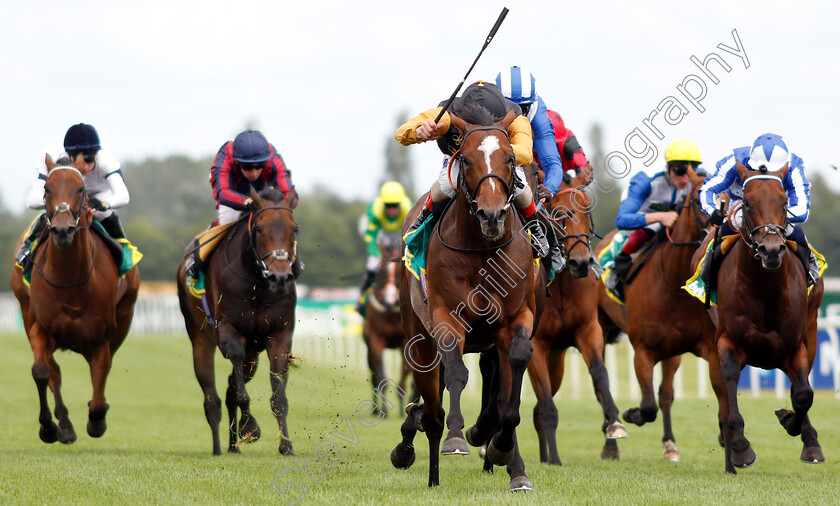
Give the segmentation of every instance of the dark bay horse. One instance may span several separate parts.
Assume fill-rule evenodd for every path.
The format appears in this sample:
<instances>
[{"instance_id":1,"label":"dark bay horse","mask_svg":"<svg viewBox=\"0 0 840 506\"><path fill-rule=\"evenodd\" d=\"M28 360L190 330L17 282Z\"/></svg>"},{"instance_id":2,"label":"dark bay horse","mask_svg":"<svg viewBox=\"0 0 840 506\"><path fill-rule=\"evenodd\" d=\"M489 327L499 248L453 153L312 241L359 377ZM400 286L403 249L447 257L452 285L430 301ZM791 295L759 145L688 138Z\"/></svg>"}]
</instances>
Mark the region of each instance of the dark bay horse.
<instances>
[{"instance_id":1,"label":"dark bay horse","mask_svg":"<svg viewBox=\"0 0 840 506\"><path fill-rule=\"evenodd\" d=\"M534 409L534 422L540 441L540 461L560 465L555 436L558 422L558 413L553 400L554 394L559 390L563 377L566 351L571 347L578 348L588 366L597 398L602 405L604 416L603 430L608 441L601 453L602 458L618 458L618 449L611 440L628 437L625 428L617 418L618 411L609 389L609 379L603 358L604 338L598 319L598 291L601 284L597 276L591 270L594 260L590 244L592 229L590 212L592 205L585 192L578 188L569 187L560 189L548 206L550 223L567 259L566 266L549 286L550 296L533 340L534 350L528 371L538 402Z\"/></svg>"},{"instance_id":2,"label":"dark bay horse","mask_svg":"<svg viewBox=\"0 0 840 506\"><path fill-rule=\"evenodd\" d=\"M48 175L45 184L45 203L49 238L35 253L30 287L26 286L19 270L13 268L11 280L12 288L20 304L25 329L34 354L32 373L38 390L40 405L40 439L48 444L57 441L68 444L74 442L77 437L61 395L62 377L53 353L58 349L66 349L82 354L90 366L93 391L86 430L91 437L101 437L106 430L106 413L109 407L104 394L105 385L114 354L126 338L132 318L141 278L136 266L121 278L115 261L101 237L90 231L92 215L86 204L82 156L78 157L74 166L58 166L47 156ZM53 393L58 427L52 420L47 401L47 385Z\"/></svg>"},{"instance_id":3,"label":"dark bay horse","mask_svg":"<svg viewBox=\"0 0 840 506\"><path fill-rule=\"evenodd\" d=\"M383 363L383 353L385 349L398 349L403 351L407 341L401 322L399 304L400 276L400 264L398 263L402 253L399 237L382 233L378 241L382 255L382 259L368 297L363 326L363 337L368 349L368 364L371 370L373 386L375 390L379 388L382 382L386 378ZM401 353L402 371L400 377L399 386L404 392L409 371L408 365ZM380 395L374 395L373 400L377 407L387 412L386 403Z\"/></svg>"},{"instance_id":4,"label":"dark bay horse","mask_svg":"<svg viewBox=\"0 0 840 506\"><path fill-rule=\"evenodd\" d=\"M295 259L298 227L293 217L292 204L296 195L294 187L284 199L281 191L270 186L259 193L251 192L252 206L237 221L212 256L205 277L206 303L211 317L206 316L200 300L193 297L186 288L184 262L179 265L177 279L180 306L192 345L195 374L203 393L205 414L212 432L214 456L220 454L219 424L221 419L221 402L215 387L214 360L216 347L232 364L225 401L229 417L229 452L238 453L240 441L254 441L260 437L262 431L249 410L250 400L244 385L255 375L260 353L265 349L270 364L271 406L280 430L279 452L284 455L291 455L293 450L286 420L288 411L286 390L295 317L296 291L291 266ZM242 412L237 425L237 410Z\"/></svg>"},{"instance_id":5,"label":"dark bay horse","mask_svg":"<svg viewBox=\"0 0 840 506\"><path fill-rule=\"evenodd\" d=\"M807 415L813 401L813 393L808 377L816 354L817 314L823 291L821 278L809 298L807 293L806 276L803 265L794 255L786 253L787 195L782 184L788 168L775 172L753 172L739 163L737 169L743 185L742 223L740 227L740 238L723 260L718 275L718 309L711 314L717 321L715 338L721 374L726 386L720 413L725 445L725 470L735 474L735 467L746 467L755 461L756 456L744 434L744 420L738 409L737 386L741 370L747 365L768 369L777 368L785 372L791 382L791 399L793 410L779 409L775 415L790 436L802 435L803 447L800 459L805 462L823 462L824 458L814 429Z\"/></svg>"},{"instance_id":6,"label":"dark bay horse","mask_svg":"<svg viewBox=\"0 0 840 506\"><path fill-rule=\"evenodd\" d=\"M690 352L709 361L714 351L714 328L702 304L680 288L691 275L691 258L706 233L707 218L700 208L698 193L704 178L689 168L690 183L693 189L679 213L679 218L667 235L668 239L652 246L645 263L640 267L635 263L630 272L638 271L630 283L624 287L626 307L620 305L608 297L602 284L599 290L600 322L607 334L619 329L627 333L634 351L634 368L642 393L642 400L639 407L626 410L623 414L625 421L641 426L656 419L657 405L653 387L653 367L662 362L662 382L659 389L659 408L662 412L664 459L674 461L680 460L673 433L670 412L674 396L673 381L683 353ZM609 244L615 232L611 232L596 247L597 255ZM712 380L713 388L720 389L722 384L713 374Z\"/></svg>"},{"instance_id":7,"label":"dark bay horse","mask_svg":"<svg viewBox=\"0 0 840 506\"><path fill-rule=\"evenodd\" d=\"M452 114L452 125L464 139L458 155L461 168L457 181L453 181L460 192L432 231L427 255L428 303L424 298L419 282L406 269L402 269L403 282L400 294L400 306L406 335L412 336L404 353L412 368L416 386L425 404L409 406L409 415L402 427L403 440L392 450L391 459L396 468L408 468L414 461L413 439L417 429L426 431L430 449L429 486L439 485L439 455L465 455L470 451L462 431L464 424L459 399L468 379L468 371L463 362L463 353L496 349L499 357L499 388L494 406L501 428L488 443L487 457L494 465L507 465L511 490L533 489L516 444L515 429L520 422L519 407L523 377L532 353L531 338L538 323L544 297L544 276L532 260L531 247L515 210L510 208L513 197L515 158L506 130L514 118L512 113L499 122L494 122L488 112L482 107L463 113L463 119ZM450 412L445 421L449 431L441 448L444 414L441 402L441 380L450 394ZM422 198L414 207L406 220L405 231L422 203ZM438 375L443 366L443 379Z\"/></svg>"}]
</instances>

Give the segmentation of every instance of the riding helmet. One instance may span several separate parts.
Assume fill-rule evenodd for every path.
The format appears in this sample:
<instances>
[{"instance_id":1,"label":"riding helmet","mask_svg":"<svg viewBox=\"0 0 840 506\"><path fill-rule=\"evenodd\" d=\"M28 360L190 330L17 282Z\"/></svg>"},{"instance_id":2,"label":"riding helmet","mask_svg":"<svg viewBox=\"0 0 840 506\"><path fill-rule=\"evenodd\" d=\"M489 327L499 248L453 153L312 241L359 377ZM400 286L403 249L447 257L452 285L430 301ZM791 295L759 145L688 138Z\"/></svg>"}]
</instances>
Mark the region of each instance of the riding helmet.
<instances>
[{"instance_id":1,"label":"riding helmet","mask_svg":"<svg viewBox=\"0 0 840 506\"><path fill-rule=\"evenodd\" d=\"M247 163L266 162L271 156L271 151L268 142L265 137L260 131L254 130L246 130L237 135L233 143L233 157L238 162Z\"/></svg>"},{"instance_id":2,"label":"riding helmet","mask_svg":"<svg viewBox=\"0 0 840 506\"><path fill-rule=\"evenodd\" d=\"M513 66L509 69L501 72L496 76L495 83L501 89L504 96L513 102L520 105L526 104L530 104L536 101L537 97L535 86L535 77L523 67Z\"/></svg>"},{"instance_id":3,"label":"riding helmet","mask_svg":"<svg viewBox=\"0 0 840 506\"><path fill-rule=\"evenodd\" d=\"M695 162L699 165L702 161L699 148L695 142L685 138L681 138L673 140L667 147L664 154L666 162L679 161L684 161Z\"/></svg>"},{"instance_id":4,"label":"riding helmet","mask_svg":"<svg viewBox=\"0 0 840 506\"><path fill-rule=\"evenodd\" d=\"M790 155L787 147L781 136L769 132L758 137L753 144L750 153L750 157L748 161L749 167L753 170L757 170L778 171L790 162Z\"/></svg>"},{"instance_id":5,"label":"riding helmet","mask_svg":"<svg viewBox=\"0 0 840 506\"><path fill-rule=\"evenodd\" d=\"M64 139L64 148L66 152L74 151L101 150L100 140L97 132L93 126L83 123L79 123L70 127L67 132Z\"/></svg>"}]
</instances>

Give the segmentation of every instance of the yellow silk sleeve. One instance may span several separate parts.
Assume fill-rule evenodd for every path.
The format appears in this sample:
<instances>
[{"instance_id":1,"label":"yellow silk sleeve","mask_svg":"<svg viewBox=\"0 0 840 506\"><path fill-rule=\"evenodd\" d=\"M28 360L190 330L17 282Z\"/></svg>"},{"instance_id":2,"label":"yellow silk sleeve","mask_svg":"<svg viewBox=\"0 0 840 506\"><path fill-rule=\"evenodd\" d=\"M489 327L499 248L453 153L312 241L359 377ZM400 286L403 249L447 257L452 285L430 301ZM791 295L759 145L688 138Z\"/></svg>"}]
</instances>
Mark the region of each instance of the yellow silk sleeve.
<instances>
[{"instance_id":1,"label":"yellow silk sleeve","mask_svg":"<svg viewBox=\"0 0 840 506\"><path fill-rule=\"evenodd\" d=\"M407 145L424 142L416 136L416 128L429 119L435 119L442 108L438 107L428 110L412 118L398 128L395 134L395 139L404 145ZM439 138L448 131L451 121L448 113L444 113L440 121L445 126L433 139Z\"/></svg>"},{"instance_id":2,"label":"yellow silk sleeve","mask_svg":"<svg viewBox=\"0 0 840 506\"><path fill-rule=\"evenodd\" d=\"M523 167L530 165L533 161L533 136L531 126L524 114L516 117L508 128L510 139L515 156L517 165Z\"/></svg>"}]
</instances>

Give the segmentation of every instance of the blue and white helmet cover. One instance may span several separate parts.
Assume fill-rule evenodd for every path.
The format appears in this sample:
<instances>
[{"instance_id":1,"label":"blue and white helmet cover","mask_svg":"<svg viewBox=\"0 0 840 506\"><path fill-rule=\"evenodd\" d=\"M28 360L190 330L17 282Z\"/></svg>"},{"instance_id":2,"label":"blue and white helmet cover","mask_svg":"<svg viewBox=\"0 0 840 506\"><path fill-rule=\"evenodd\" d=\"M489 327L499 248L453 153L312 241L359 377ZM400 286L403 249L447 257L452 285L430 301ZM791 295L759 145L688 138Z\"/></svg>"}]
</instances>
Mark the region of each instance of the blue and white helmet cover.
<instances>
[{"instance_id":1,"label":"blue and white helmet cover","mask_svg":"<svg viewBox=\"0 0 840 506\"><path fill-rule=\"evenodd\" d=\"M496 76L495 83L501 89L504 96L513 102L519 104L529 104L535 102L537 95L535 85L535 79L531 73L525 68L516 66L512 66L509 70L502 71Z\"/></svg>"},{"instance_id":2,"label":"blue and white helmet cover","mask_svg":"<svg viewBox=\"0 0 840 506\"><path fill-rule=\"evenodd\" d=\"M777 171L781 169L790 162L790 153L782 137L776 134L766 133L758 137L752 145L748 162L749 166L752 170L760 170L763 166L769 171Z\"/></svg>"}]
</instances>

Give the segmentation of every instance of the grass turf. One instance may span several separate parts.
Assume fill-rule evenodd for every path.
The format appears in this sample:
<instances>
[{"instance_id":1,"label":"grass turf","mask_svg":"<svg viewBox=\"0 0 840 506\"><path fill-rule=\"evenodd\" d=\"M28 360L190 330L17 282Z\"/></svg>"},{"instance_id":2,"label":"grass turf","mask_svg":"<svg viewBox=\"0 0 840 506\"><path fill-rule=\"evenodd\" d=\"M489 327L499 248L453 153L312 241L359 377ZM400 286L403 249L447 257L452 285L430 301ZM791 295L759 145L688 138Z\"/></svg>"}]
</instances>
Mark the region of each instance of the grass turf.
<instances>
[{"instance_id":1,"label":"grass turf","mask_svg":"<svg viewBox=\"0 0 840 506\"><path fill-rule=\"evenodd\" d=\"M501 467L492 475L482 474L477 452L465 457L441 457L441 487L427 489L428 447L424 433L417 434L417 460L412 468L402 472L390 466L389 451L399 440L400 416L391 416L374 427L364 427L353 417L357 405L370 397L369 374L353 367L310 362L304 356L289 377L290 427L297 460L277 454L277 426L269 407L270 390L266 363L262 365L248 388L254 414L263 428L262 440L242 447L242 453L211 457L210 431L204 417L200 390L193 375L189 342L185 335L129 338L115 357L106 392L110 405L107 433L100 439L92 439L84 432L91 389L88 366L80 356L66 351L56 354L64 377L63 393L79 438L73 445L45 444L38 439L38 401L30 370L33 357L23 334L0 334L0 414L0 501L4 504L84 504L89 503L198 504L281 504L293 502L302 491L304 504L369 504L628 503L639 504L682 503L835 503L840 492L840 441L832 422L840 418L840 402L830 393L818 393L810 415L826 455L826 464L809 465L798 462L802 442L785 434L772 412L790 401L741 395L740 403L746 422L746 433L759 457L756 464L734 476L724 474L723 451L717 444L716 401L696 399L675 402L674 429L683 462L678 464L662 461L660 420L643 428L628 426L631 438L619 442L621 461L601 461L598 457L602 443L600 408L593 399L556 398L560 419L558 441L563 467L540 465L530 401L523 403L519 437L527 471L537 490L526 494L507 493L508 476ZM324 440L335 442L342 463L327 470L315 462L316 448ZM217 353L217 384L223 399L230 365ZM477 398L467 395L463 406L468 426L477 414ZM225 412L221 428L223 448L227 442ZM355 444L342 441L333 431L350 436ZM620 398L620 410L637 404Z\"/></svg>"}]
</instances>

